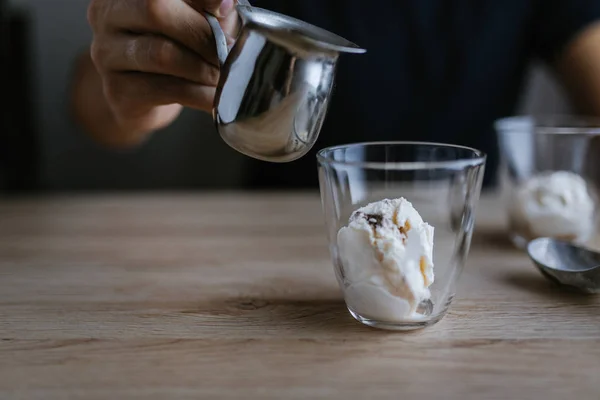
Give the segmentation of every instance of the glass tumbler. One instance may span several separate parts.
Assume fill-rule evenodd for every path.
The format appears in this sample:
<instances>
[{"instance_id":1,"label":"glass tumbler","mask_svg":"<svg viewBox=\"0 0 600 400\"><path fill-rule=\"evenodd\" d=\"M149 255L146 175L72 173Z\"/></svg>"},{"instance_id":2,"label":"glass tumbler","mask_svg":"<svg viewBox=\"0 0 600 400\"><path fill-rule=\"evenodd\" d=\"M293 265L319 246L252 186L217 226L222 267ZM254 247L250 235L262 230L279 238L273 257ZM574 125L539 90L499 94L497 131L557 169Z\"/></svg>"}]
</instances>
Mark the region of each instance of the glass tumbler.
<instances>
[{"instance_id":1,"label":"glass tumbler","mask_svg":"<svg viewBox=\"0 0 600 400\"><path fill-rule=\"evenodd\" d=\"M541 237L548 237L595 247L598 231L598 202L600 187L600 121L589 118L561 115L549 116L516 116L498 120L495 124L501 153L506 199L506 210L509 237L517 248L524 249L529 241Z\"/></svg>"},{"instance_id":2,"label":"glass tumbler","mask_svg":"<svg viewBox=\"0 0 600 400\"><path fill-rule=\"evenodd\" d=\"M376 328L396 330L409 330L422 328L436 323L444 317L455 295L457 283L468 255L487 156L479 150L453 145L419 142L378 142L351 144L323 149L317 154L321 197L331 256L336 276L350 314L361 323ZM356 210L371 203L402 198L409 202L426 223L433 227L433 279L428 279L421 265L421 276L415 260L408 258L422 244L423 236L406 233L412 227L401 221L406 210L395 212L392 219L394 224L383 239L398 240L396 245L377 246L383 231L369 231L369 225L363 225L367 229L355 236L358 240L354 246L340 246L339 233L344 226L349 228L349 220ZM370 223L376 223L379 216L368 216Z\"/></svg>"}]
</instances>

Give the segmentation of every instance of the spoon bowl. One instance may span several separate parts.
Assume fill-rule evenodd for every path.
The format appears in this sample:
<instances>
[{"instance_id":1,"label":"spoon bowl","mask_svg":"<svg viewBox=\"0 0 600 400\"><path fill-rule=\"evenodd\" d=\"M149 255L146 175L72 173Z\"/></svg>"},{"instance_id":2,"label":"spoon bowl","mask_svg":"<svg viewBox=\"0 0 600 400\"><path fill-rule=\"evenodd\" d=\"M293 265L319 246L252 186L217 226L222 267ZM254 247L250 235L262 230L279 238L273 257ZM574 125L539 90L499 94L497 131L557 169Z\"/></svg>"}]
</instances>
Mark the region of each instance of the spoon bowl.
<instances>
[{"instance_id":1,"label":"spoon bowl","mask_svg":"<svg viewBox=\"0 0 600 400\"><path fill-rule=\"evenodd\" d=\"M545 277L560 285L568 287L584 293L596 294L600 293L600 253L566 242L549 238L539 238L528 243L527 251L530 258Z\"/></svg>"}]
</instances>

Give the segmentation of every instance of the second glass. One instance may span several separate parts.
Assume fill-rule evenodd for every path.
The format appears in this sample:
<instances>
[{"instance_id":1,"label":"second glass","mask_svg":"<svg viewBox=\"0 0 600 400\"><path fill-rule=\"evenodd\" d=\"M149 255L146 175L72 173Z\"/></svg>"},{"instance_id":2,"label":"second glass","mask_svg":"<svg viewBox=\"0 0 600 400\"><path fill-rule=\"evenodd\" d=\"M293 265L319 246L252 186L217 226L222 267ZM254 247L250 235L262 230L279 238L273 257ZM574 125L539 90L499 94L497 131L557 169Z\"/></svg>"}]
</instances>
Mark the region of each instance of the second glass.
<instances>
[{"instance_id":1,"label":"second glass","mask_svg":"<svg viewBox=\"0 0 600 400\"><path fill-rule=\"evenodd\" d=\"M508 196L506 203L509 236L516 247L524 249L529 241L541 237L547 237L587 245L593 243L597 234L598 201L600 192L600 164L597 159L600 152L600 121L596 119L558 115L554 116L534 116L510 117L498 120L496 126L503 163L506 192Z\"/></svg>"}]
</instances>

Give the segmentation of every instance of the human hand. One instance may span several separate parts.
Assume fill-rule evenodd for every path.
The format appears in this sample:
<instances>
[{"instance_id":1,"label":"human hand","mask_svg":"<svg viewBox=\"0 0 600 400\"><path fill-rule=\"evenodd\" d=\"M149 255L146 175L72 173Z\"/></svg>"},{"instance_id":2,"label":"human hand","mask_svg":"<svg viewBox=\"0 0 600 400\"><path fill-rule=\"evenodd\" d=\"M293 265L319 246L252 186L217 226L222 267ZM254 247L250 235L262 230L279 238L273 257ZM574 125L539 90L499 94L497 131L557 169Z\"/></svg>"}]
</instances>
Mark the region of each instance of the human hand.
<instances>
[{"instance_id":1,"label":"human hand","mask_svg":"<svg viewBox=\"0 0 600 400\"><path fill-rule=\"evenodd\" d=\"M218 17L223 29L231 42L237 29L238 19L233 0L92 0L88 10L88 19L94 34L91 50L91 56L95 66L102 79L103 91L109 105L121 127L130 131L148 133L170 124L179 114L183 106L207 111L211 110L219 75L219 70L214 37L203 12L209 12Z\"/></svg>"}]
</instances>

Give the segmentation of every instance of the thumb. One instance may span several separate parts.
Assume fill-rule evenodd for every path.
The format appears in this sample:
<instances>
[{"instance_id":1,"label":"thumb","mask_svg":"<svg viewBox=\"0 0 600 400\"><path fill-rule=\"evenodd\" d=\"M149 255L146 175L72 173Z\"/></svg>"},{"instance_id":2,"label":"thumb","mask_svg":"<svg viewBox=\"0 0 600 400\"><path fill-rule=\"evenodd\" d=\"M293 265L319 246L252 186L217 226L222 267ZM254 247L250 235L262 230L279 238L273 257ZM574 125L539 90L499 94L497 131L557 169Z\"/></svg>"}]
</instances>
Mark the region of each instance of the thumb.
<instances>
[{"instance_id":1,"label":"thumb","mask_svg":"<svg viewBox=\"0 0 600 400\"><path fill-rule=\"evenodd\" d=\"M194 3L205 11L210 13L214 15L219 18L225 18L231 14L234 10L234 0L194 0Z\"/></svg>"}]
</instances>

